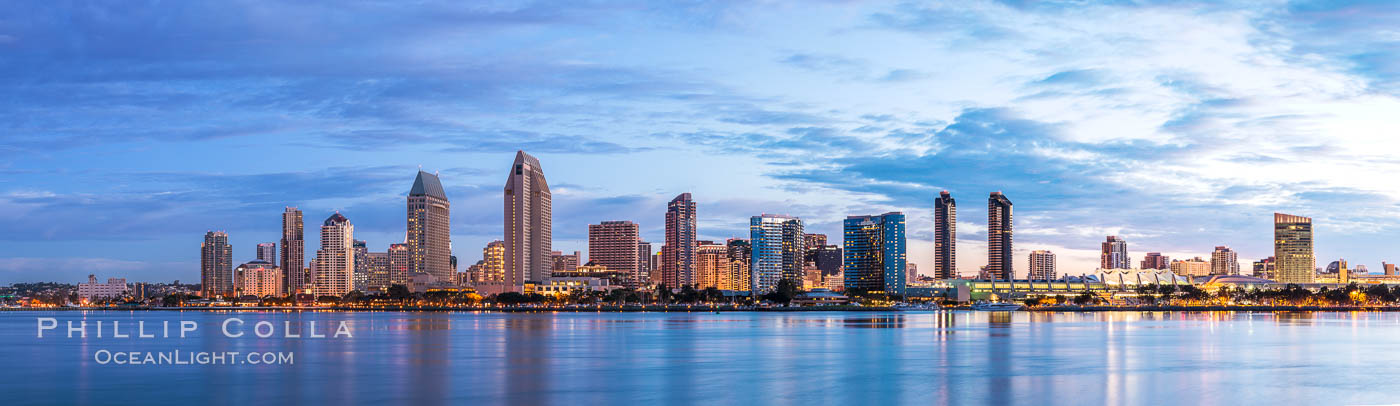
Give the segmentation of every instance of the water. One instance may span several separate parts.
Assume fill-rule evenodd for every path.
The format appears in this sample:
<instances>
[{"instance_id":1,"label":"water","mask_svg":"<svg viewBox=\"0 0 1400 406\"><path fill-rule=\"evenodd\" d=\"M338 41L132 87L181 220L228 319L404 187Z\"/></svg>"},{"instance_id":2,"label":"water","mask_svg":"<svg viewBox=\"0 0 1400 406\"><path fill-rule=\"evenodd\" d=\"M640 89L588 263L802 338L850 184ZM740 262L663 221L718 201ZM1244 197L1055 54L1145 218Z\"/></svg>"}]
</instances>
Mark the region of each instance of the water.
<instances>
[{"instance_id":1,"label":"water","mask_svg":"<svg viewBox=\"0 0 1400 406\"><path fill-rule=\"evenodd\" d=\"M903 312L687 313L521 313L175 312L0 312L0 390L6 404L287 404L706 404L882 405L887 404L1361 404L1396 403L1400 393L1400 313L1184 313L1162 312L1072 313ZM94 360L95 351L254 351L295 353L292 365L103 365ZM346 321L353 338L291 339L280 337L285 320L302 327L312 320L327 337L335 331L323 327ZM116 320L134 337L130 324L145 320L150 333L164 321L171 321L173 338L110 338L110 322ZM231 316L245 320L245 337L225 338L218 326ZM252 324L266 319L279 326L275 338L252 338ZM64 323L88 320L89 338L65 338ZM38 317L55 317L60 327L36 338ZM176 332L180 320L198 321L200 330L181 340ZM96 338L93 323L106 323L105 338Z\"/></svg>"}]
</instances>

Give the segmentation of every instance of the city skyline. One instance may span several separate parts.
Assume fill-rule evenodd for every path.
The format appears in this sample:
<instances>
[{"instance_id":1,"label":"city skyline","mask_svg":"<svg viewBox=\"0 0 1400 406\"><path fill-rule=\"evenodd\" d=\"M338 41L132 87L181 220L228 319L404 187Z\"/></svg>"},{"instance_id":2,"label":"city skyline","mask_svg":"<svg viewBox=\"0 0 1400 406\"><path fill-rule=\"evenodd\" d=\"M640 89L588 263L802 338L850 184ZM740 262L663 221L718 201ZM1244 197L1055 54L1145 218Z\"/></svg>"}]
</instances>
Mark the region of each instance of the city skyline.
<instances>
[{"instance_id":1,"label":"city skyline","mask_svg":"<svg viewBox=\"0 0 1400 406\"><path fill-rule=\"evenodd\" d=\"M1394 51L1370 35L1400 15L1386 4L1336 5L961 3L937 5L763 2L674 8L606 8L434 5L443 19L424 22L397 8L361 3L332 11L323 5L267 5L267 12L237 13L206 4L180 4L140 13L115 5L1 6L14 15L51 16L0 31L0 45L10 60L3 154L0 223L8 250L0 254L0 283L51 280L77 282L94 273L138 280L191 280L198 263L191 238L213 228L229 232L237 264L253 258L254 243L280 240L272 213L293 205L317 220L338 209L356 222L356 236L379 250L402 237L403 174L420 165L438 169L453 200L452 242L471 254L499 236L500 172L516 149L526 149L553 168L556 251L585 250L587 224L607 220L635 221L642 239L660 244L659 213L674 194L690 191L701 205L697 238L717 241L744 234L753 213L780 212L803 218L808 231L838 235L845 214L902 211L908 215L910 261L933 271L931 201L941 189L963 198L957 271L974 274L987 253L980 195L1003 189L1019 206L1013 260L1019 275L1030 250L1054 250L1061 271L1090 268L1099 261L1097 241L1114 234L1130 242L1135 260L1148 250L1173 258L1208 257L1214 246L1229 245L1244 264L1272 256L1270 212L1294 213L1316 219L1316 258L1344 258L1375 270L1392 257L1397 192L1383 175L1400 165L1378 153L1396 144ZM383 35L315 36L305 32L377 32ZM803 31L763 22L806 20ZM194 24L217 17L225 25ZM81 30L56 21L82 21Z\"/></svg>"}]
</instances>

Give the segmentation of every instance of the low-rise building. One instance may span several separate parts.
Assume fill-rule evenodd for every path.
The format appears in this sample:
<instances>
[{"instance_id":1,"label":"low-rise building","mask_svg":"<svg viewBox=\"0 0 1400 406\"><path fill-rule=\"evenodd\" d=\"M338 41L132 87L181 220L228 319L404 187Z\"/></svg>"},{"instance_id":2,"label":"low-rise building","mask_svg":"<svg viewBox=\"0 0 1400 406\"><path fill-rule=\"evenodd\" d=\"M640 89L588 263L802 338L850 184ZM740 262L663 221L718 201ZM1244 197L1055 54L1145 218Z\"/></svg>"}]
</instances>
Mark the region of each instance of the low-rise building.
<instances>
[{"instance_id":1,"label":"low-rise building","mask_svg":"<svg viewBox=\"0 0 1400 406\"><path fill-rule=\"evenodd\" d=\"M95 275L89 275L88 283L79 283L77 291L78 296L89 301L104 298L119 298L125 295L128 289L125 278L109 278L106 283L98 283Z\"/></svg>"}]
</instances>

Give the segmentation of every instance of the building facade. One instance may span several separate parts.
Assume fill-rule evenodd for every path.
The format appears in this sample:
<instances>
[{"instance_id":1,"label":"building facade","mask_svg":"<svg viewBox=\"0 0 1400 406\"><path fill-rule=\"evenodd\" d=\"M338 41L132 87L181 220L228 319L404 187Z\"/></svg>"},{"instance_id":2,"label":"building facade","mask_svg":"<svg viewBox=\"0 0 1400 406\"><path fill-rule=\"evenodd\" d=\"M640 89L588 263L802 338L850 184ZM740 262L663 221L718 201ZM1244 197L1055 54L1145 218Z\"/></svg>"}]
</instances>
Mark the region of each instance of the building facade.
<instances>
[{"instance_id":1,"label":"building facade","mask_svg":"<svg viewBox=\"0 0 1400 406\"><path fill-rule=\"evenodd\" d=\"M516 292L523 291L526 281L539 281L552 274L552 198L539 160L523 151L518 151L504 190L505 208L504 257L505 283Z\"/></svg>"},{"instance_id":2,"label":"building facade","mask_svg":"<svg viewBox=\"0 0 1400 406\"><path fill-rule=\"evenodd\" d=\"M201 245L201 275L202 293L204 297L227 296L232 295L234 291L232 252L227 233L220 231L210 231L205 234L203 243Z\"/></svg>"},{"instance_id":3,"label":"building facade","mask_svg":"<svg viewBox=\"0 0 1400 406\"><path fill-rule=\"evenodd\" d=\"M1105 242L1101 243L1101 269L1131 269L1131 261L1128 253L1126 241L1116 236L1107 236Z\"/></svg>"},{"instance_id":4,"label":"building facade","mask_svg":"<svg viewBox=\"0 0 1400 406\"><path fill-rule=\"evenodd\" d=\"M283 291L290 294L301 290L310 280L306 267L307 261L304 255L305 246L303 213L295 207L286 207L281 217L282 227L282 234L280 242L281 266L283 273L283 280L285 285Z\"/></svg>"},{"instance_id":5,"label":"building facade","mask_svg":"<svg viewBox=\"0 0 1400 406\"><path fill-rule=\"evenodd\" d=\"M396 244L391 244L386 252L388 259L388 271L389 285L401 285L406 287L410 286L412 282L411 263L411 251L407 244L401 243Z\"/></svg>"},{"instance_id":6,"label":"building facade","mask_svg":"<svg viewBox=\"0 0 1400 406\"><path fill-rule=\"evenodd\" d=\"M849 216L844 220L843 257L843 267L845 291L904 296L906 285L907 261L905 227L905 215L899 212L891 212L880 215L870 216Z\"/></svg>"},{"instance_id":7,"label":"building facade","mask_svg":"<svg viewBox=\"0 0 1400 406\"><path fill-rule=\"evenodd\" d=\"M242 264L235 269L235 277L238 296L275 297L285 296L283 289L282 272L277 266L266 260L259 259Z\"/></svg>"},{"instance_id":8,"label":"building facade","mask_svg":"<svg viewBox=\"0 0 1400 406\"><path fill-rule=\"evenodd\" d=\"M751 217L750 230L750 241L751 252L750 265L750 285L754 291L761 294L774 291L778 286L780 280L786 279L801 287L805 250L802 246L805 242L802 222L799 218L783 215L764 214Z\"/></svg>"},{"instance_id":9,"label":"building facade","mask_svg":"<svg viewBox=\"0 0 1400 406\"><path fill-rule=\"evenodd\" d=\"M1240 275L1240 266L1238 260L1237 253L1227 246L1216 246L1211 257L1211 275Z\"/></svg>"},{"instance_id":10,"label":"building facade","mask_svg":"<svg viewBox=\"0 0 1400 406\"><path fill-rule=\"evenodd\" d=\"M256 251L256 259L264 261L273 264L277 264L277 247L276 243L270 242L266 242L257 244Z\"/></svg>"},{"instance_id":11,"label":"building facade","mask_svg":"<svg viewBox=\"0 0 1400 406\"><path fill-rule=\"evenodd\" d=\"M1012 236L1012 202L1000 192L994 192L989 195L988 206L988 262L986 271L992 278L1000 280L1011 280L1014 274Z\"/></svg>"},{"instance_id":12,"label":"building facade","mask_svg":"<svg viewBox=\"0 0 1400 406\"><path fill-rule=\"evenodd\" d=\"M1174 260L1171 262L1170 269L1174 274L1182 276L1209 276L1211 271L1211 263L1199 257L1187 260Z\"/></svg>"},{"instance_id":13,"label":"building facade","mask_svg":"<svg viewBox=\"0 0 1400 406\"><path fill-rule=\"evenodd\" d=\"M1055 280L1058 276L1056 270L1056 258L1053 252L1046 250L1036 250L1029 253L1028 270L1028 279L1033 280Z\"/></svg>"},{"instance_id":14,"label":"building facade","mask_svg":"<svg viewBox=\"0 0 1400 406\"><path fill-rule=\"evenodd\" d=\"M740 238L732 238L726 241L727 255L730 261L730 265L729 270L730 274L729 278L733 284L731 290L740 291L752 291L752 274L750 270L751 265L752 253L751 245L748 240Z\"/></svg>"},{"instance_id":15,"label":"building facade","mask_svg":"<svg viewBox=\"0 0 1400 406\"><path fill-rule=\"evenodd\" d=\"M696 267L697 281L695 289L700 290L711 287L719 289L733 290L731 263L728 254L728 247L724 244L717 244L711 241L699 241L696 251Z\"/></svg>"},{"instance_id":16,"label":"building facade","mask_svg":"<svg viewBox=\"0 0 1400 406\"><path fill-rule=\"evenodd\" d=\"M81 298L90 301L101 299L111 299L120 298L124 296L128 290L128 286L124 278L109 278L106 283L98 283L95 275L89 275L88 282L78 284L77 289L77 295Z\"/></svg>"},{"instance_id":17,"label":"building facade","mask_svg":"<svg viewBox=\"0 0 1400 406\"><path fill-rule=\"evenodd\" d=\"M677 288L683 285L693 285L695 281L695 256L697 228L697 206L690 193L682 193L669 202L665 218L665 244L662 248L662 282L669 288Z\"/></svg>"},{"instance_id":18,"label":"building facade","mask_svg":"<svg viewBox=\"0 0 1400 406\"><path fill-rule=\"evenodd\" d=\"M439 282L452 282L455 278L455 268L451 263L450 218L450 205L438 176L419 170L407 198L407 222L405 243L410 253L409 273L414 274L424 273L433 276Z\"/></svg>"},{"instance_id":19,"label":"building facade","mask_svg":"<svg viewBox=\"0 0 1400 406\"><path fill-rule=\"evenodd\" d=\"M390 270L390 264L388 252L370 252L366 255L369 271L369 277L366 284L367 292L387 292L391 285Z\"/></svg>"},{"instance_id":20,"label":"building facade","mask_svg":"<svg viewBox=\"0 0 1400 406\"><path fill-rule=\"evenodd\" d=\"M651 282L651 275L654 270L652 246L650 242L643 241L639 241L637 247L638 269L636 277L633 283L637 286L642 286Z\"/></svg>"},{"instance_id":21,"label":"building facade","mask_svg":"<svg viewBox=\"0 0 1400 406\"><path fill-rule=\"evenodd\" d=\"M1280 283L1314 283L1316 263L1313 247L1313 230L1311 218L1279 213L1274 213L1274 253L1276 273L1276 280Z\"/></svg>"},{"instance_id":22,"label":"building facade","mask_svg":"<svg viewBox=\"0 0 1400 406\"><path fill-rule=\"evenodd\" d=\"M1140 265L1140 269L1147 270L1151 269L1162 270L1168 270L1170 267L1170 258L1158 252L1149 252L1144 255Z\"/></svg>"},{"instance_id":23,"label":"building facade","mask_svg":"<svg viewBox=\"0 0 1400 406\"><path fill-rule=\"evenodd\" d=\"M582 264L580 251L575 251L570 254L566 254L560 251L551 251L551 274L562 272L571 272L578 268Z\"/></svg>"},{"instance_id":24,"label":"building facade","mask_svg":"<svg viewBox=\"0 0 1400 406\"><path fill-rule=\"evenodd\" d=\"M945 190L941 192L934 205L934 279L951 279L958 278L958 273L956 265L956 224L957 212L955 199L951 197L950 192Z\"/></svg>"},{"instance_id":25,"label":"building facade","mask_svg":"<svg viewBox=\"0 0 1400 406\"><path fill-rule=\"evenodd\" d=\"M354 259L355 255L353 233L354 227L346 217L337 212L325 220L321 228L321 248L317 252L312 288L314 296L342 296L353 289Z\"/></svg>"},{"instance_id":26,"label":"building facade","mask_svg":"<svg viewBox=\"0 0 1400 406\"><path fill-rule=\"evenodd\" d=\"M623 282L625 287L634 288L639 286L643 269L639 252L639 226L631 221L604 221L599 224L590 224L588 236L589 261L594 262L609 269L625 273L627 277Z\"/></svg>"}]
</instances>

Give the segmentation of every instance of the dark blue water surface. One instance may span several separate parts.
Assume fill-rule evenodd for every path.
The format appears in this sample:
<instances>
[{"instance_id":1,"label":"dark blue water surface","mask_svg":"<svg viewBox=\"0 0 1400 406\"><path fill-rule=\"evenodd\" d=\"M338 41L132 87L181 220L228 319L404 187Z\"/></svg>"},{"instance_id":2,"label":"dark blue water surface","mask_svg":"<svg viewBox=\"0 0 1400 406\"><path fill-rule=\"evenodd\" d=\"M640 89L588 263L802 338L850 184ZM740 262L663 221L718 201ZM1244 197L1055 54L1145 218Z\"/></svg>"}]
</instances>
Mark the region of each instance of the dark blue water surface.
<instances>
[{"instance_id":1,"label":"dark blue water surface","mask_svg":"<svg viewBox=\"0 0 1400 406\"><path fill-rule=\"evenodd\" d=\"M1400 313L1183 313L1161 312L1069 313L904 312L680 313L483 313L111 311L0 312L0 391L6 404L700 404L882 405L887 404L1371 404L1400 402ZM99 351L220 351L293 353L292 365L100 365L93 356ZM305 336L309 320L328 338L282 338L286 320ZM171 338L135 338L138 320L158 335L162 321L171 321ZM229 317L244 319L243 338L226 338L219 327ZM66 321L88 321L88 338L66 338ZM253 323L266 320L278 327L274 338L253 338ZM60 327L36 338L40 317L55 317ZM199 322L199 330L181 340L177 326L182 319ZM346 322L354 337L329 338L341 320ZM112 320L133 338L110 338ZM103 339L95 337L95 322L104 321Z\"/></svg>"}]
</instances>

